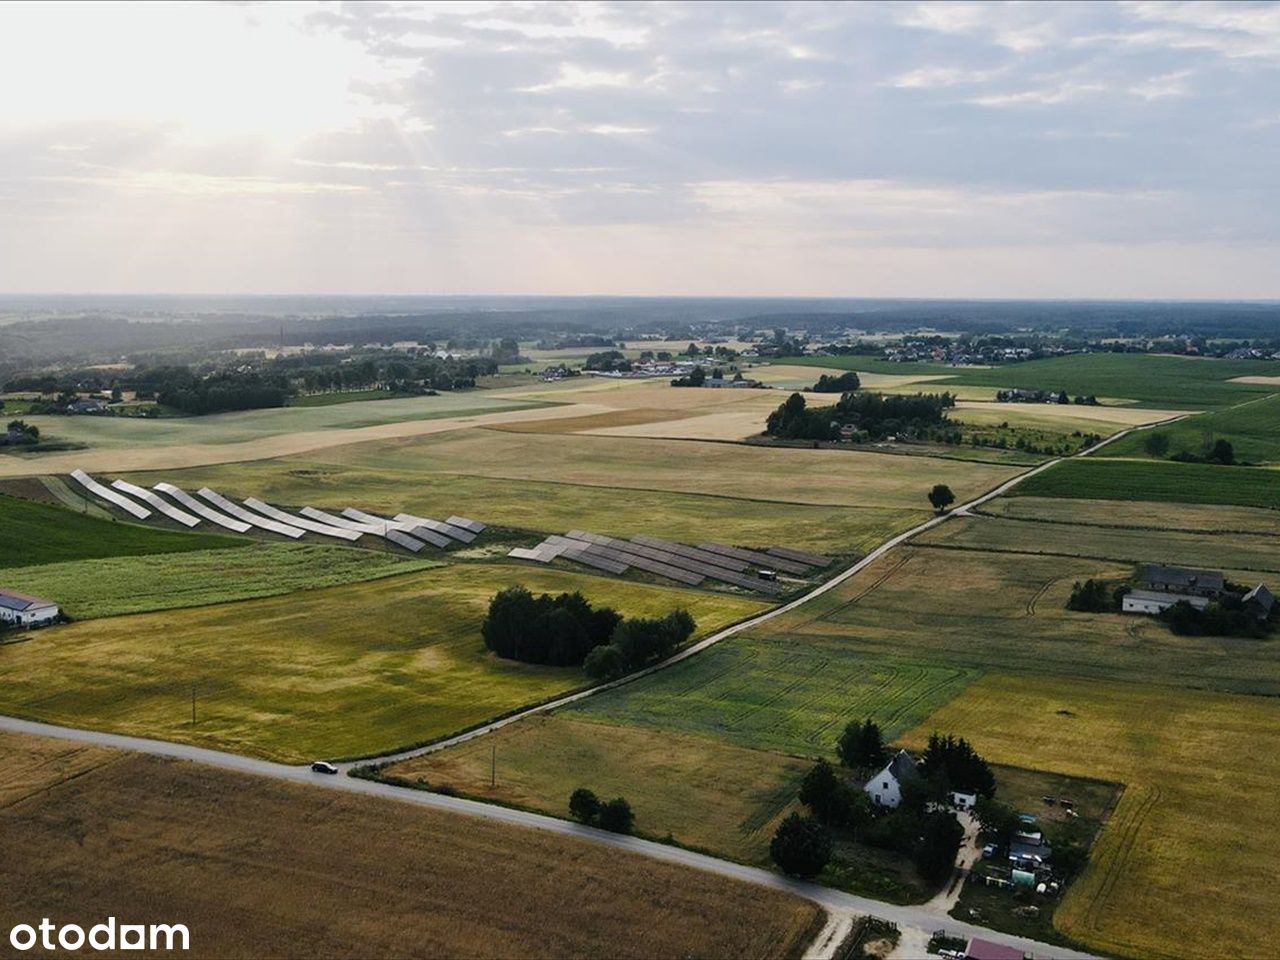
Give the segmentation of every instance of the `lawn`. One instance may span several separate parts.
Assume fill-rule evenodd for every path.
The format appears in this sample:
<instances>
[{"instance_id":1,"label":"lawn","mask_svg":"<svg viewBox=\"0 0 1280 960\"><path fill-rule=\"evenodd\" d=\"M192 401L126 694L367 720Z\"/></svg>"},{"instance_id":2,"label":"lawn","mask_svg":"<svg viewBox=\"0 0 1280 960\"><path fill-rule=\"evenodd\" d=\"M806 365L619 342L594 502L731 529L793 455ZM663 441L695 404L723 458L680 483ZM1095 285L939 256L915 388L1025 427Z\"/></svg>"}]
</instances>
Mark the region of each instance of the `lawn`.
<instances>
[{"instance_id":1,"label":"lawn","mask_svg":"<svg viewBox=\"0 0 1280 960\"><path fill-rule=\"evenodd\" d=\"M918 503L904 508L767 502L744 498L653 490L617 490L592 484L497 479L396 468L389 460L374 466L356 458L346 464L300 457L132 475L135 482L150 484L166 478L189 490L208 485L228 495L259 497L274 504L309 504L322 508L358 507L376 513L408 512L429 517L470 516L488 523L542 533L563 533L576 528L624 538L643 532L686 542L718 541L753 546L785 545L839 555L866 552L891 535L928 518L928 505L921 493Z\"/></svg>"},{"instance_id":2,"label":"lawn","mask_svg":"<svg viewBox=\"0 0 1280 960\"><path fill-rule=\"evenodd\" d=\"M252 542L248 539L199 533L179 533L82 515L48 504L0 495L0 568L21 567L72 560L173 553L245 546Z\"/></svg>"},{"instance_id":3,"label":"lawn","mask_svg":"<svg viewBox=\"0 0 1280 960\"><path fill-rule=\"evenodd\" d=\"M1064 389L1073 394L1095 395L1101 399L1134 401L1143 405L1181 409L1202 409L1229 405L1275 392L1275 385L1234 381L1234 378L1275 373L1275 364L1265 361L1239 361L1158 355L1105 353L1101 354L1078 354L982 368L959 368L936 364L903 364L855 356L817 357L789 360L788 364L862 371L892 375L945 376L949 379L932 381L923 389L942 391L954 385L1053 390Z\"/></svg>"},{"instance_id":4,"label":"lawn","mask_svg":"<svg viewBox=\"0 0 1280 960\"><path fill-rule=\"evenodd\" d=\"M848 722L874 717L891 737L908 728L953 697L978 674L973 669L936 665L914 660L863 656L842 641L810 636L802 641L734 637L672 668L574 704L563 712L569 716L712 737L739 746L805 757L834 756L837 738Z\"/></svg>"},{"instance_id":5,"label":"lawn","mask_svg":"<svg viewBox=\"0 0 1280 960\"><path fill-rule=\"evenodd\" d=\"M1237 638L1175 636L1158 620L1136 615L1075 613L1064 608L1074 582L1093 577L1115 580L1133 575L1132 563L1096 559L909 546L890 553L844 583L799 608L752 629L749 635L783 639L800 648L836 649L853 665L873 657L902 657L950 667L1143 681L1166 686L1206 688L1272 695L1280 694L1280 644ZM1081 550L1096 528L1079 527Z\"/></svg>"},{"instance_id":6,"label":"lawn","mask_svg":"<svg viewBox=\"0 0 1280 960\"><path fill-rule=\"evenodd\" d=\"M0 734L0 754L11 761L0 774L0 826L7 854L0 861L0 923L5 929L46 916L87 928L105 918L186 924L193 955L226 958L365 956L369 957L798 957L821 923L820 908L791 894L712 875L585 841L386 800L281 783L191 764Z\"/></svg>"},{"instance_id":7,"label":"lawn","mask_svg":"<svg viewBox=\"0 0 1280 960\"><path fill-rule=\"evenodd\" d=\"M528 718L488 736L387 768L382 775L424 781L430 789L451 788L469 796L528 808L568 818L567 800L574 789L584 785L604 799L625 795L636 814L636 831L660 839L670 835L676 842L737 860L768 865L768 844L782 815L793 808L800 782L811 763L771 752L731 746L713 738L587 721L577 714L562 712Z\"/></svg>"},{"instance_id":8,"label":"lawn","mask_svg":"<svg viewBox=\"0 0 1280 960\"><path fill-rule=\"evenodd\" d=\"M439 561L354 548L307 543L251 543L251 547L235 550L220 549L63 562L7 569L3 581L8 588L56 600L66 614L78 620L196 606L278 595L380 578L440 566Z\"/></svg>"},{"instance_id":9,"label":"lawn","mask_svg":"<svg viewBox=\"0 0 1280 960\"><path fill-rule=\"evenodd\" d=\"M1016 496L1063 497L1075 499L1139 500L1175 503L1207 503L1280 509L1280 469L1146 461L1109 460L1091 457L1071 460L1055 466L1018 485L1010 494Z\"/></svg>"},{"instance_id":10,"label":"lawn","mask_svg":"<svg viewBox=\"0 0 1280 960\"><path fill-rule=\"evenodd\" d=\"M1224 439L1231 442L1237 461L1257 463L1274 463L1280 460L1280 393L1231 408L1208 412L1160 427L1157 432L1164 434L1170 439L1168 456L1184 452L1199 455L1206 453L1216 439ZM1115 457L1147 457L1144 446L1151 433L1145 431L1122 438L1100 451L1101 455Z\"/></svg>"},{"instance_id":11,"label":"lawn","mask_svg":"<svg viewBox=\"0 0 1280 960\"><path fill-rule=\"evenodd\" d=\"M970 549L1077 557L1082 556L1135 563L1159 561L1188 566L1248 571L1280 572L1280 539L1274 533L1260 534L1206 530L1192 532L1154 529L1089 527L1083 529L1068 523L986 517L959 517L922 535L916 543Z\"/></svg>"},{"instance_id":12,"label":"lawn","mask_svg":"<svg viewBox=\"0 0 1280 960\"><path fill-rule=\"evenodd\" d=\"M584 684L580 669L542 667L499 660L485 651L478 631L492 594L515 582L538 592L582 591L592 602L613 606L628 615L658 615L683 606L697 619L700 635L764 609L761 603L708 592L641 585L615 579L501 564L454 564L441 568L294 595L77 623L36 632L29 641L0 646L0 712L71 725L176 740L291 761L324 756L365 755L435 738ZM193 690L197 701L197 723L190 723Z\"/></svg>"},{"instance_id":13,"label":"lawn","mask_svg":"<svg viewBox=\"0 0 1280 960\"><path fill-rule=\"evenodd\" d=\"M1280 776L1280 701L1186 689L1174 697L1163 687L1049 676L993 674L978 681L909 734L906 741L919 747L932 729L949 730L969 736L983 755L997 762L1125 783L1123 798L1099 840L1084 874L1071 886L1055 917L1061 931L1097 950L1129 956L1176 957L1266 956L1280 933L1280 916L1271 908L1280 877L1280 804L1274 788Z\"/></svg>"}]
</instances>

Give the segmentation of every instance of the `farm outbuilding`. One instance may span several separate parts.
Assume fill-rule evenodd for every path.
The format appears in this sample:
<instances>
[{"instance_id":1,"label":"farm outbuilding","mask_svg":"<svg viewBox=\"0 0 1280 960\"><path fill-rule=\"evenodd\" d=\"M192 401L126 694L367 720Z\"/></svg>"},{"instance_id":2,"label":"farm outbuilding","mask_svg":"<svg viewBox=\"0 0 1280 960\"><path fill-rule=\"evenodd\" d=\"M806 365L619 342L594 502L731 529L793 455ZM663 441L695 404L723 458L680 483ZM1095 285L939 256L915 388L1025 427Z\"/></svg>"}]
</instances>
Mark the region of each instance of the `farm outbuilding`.
<instances>
[{"instance_id":1,"label":"farm outbuilding","mask_svg":"<svg viewBox=\"0 0 1280 960\"><path fill-rule=\"evenodd\" d=\"M38 626L53 622L60 614L60 607L54 602L7 590L0 589L0 622L15 626Z\"/></svg>"},{"instance_id":2,"label":"farm outbuilding","mask_svg":"<svg viewBox=\"0 0 1280 960\"><path fill-rule=\"evenodd\" d=\"M1132 590L1122 598L1122 611L1126 613L1135 613L1156 615L1180 602L1186 602L1199 611L1208 608L1209 601L1206 597L1149 590Z\"/></svg>"},{"instance_id":3,"label":"farm outbuilding","mask_svg":"<svg viewBox=\"0 0 1280 960\"><path fill-rule=\"evenodd\" d=\"M1204 597L1212 599L1219 597L1226 591L1225 578L1221 571L1202 570L1153 564L1148 564L1143 567L1141 574L1142 585L1145 590L1155 592L1167 592Z\"/></svg>"},{"instance_id":4,"label":"farm outbuilding","mask_svg":"<svg viewBox=\"0 0 1280 960\"><path fill-rule=\"evenodd\" d=\"M1243 596L1242 603L1245 609L1260 620L1267 620L1274 610L1275 598L1265 585L1259 584Z\"/></svg>"}]
</instances>

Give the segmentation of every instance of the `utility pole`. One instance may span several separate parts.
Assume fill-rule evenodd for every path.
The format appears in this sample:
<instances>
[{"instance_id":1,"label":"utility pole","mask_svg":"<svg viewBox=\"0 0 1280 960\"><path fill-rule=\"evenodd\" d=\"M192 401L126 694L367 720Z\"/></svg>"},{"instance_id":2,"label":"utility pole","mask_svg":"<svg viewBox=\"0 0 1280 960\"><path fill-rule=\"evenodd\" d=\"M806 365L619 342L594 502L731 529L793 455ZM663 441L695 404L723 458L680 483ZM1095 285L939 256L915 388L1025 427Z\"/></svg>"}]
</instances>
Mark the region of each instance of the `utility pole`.
<instances>
[{"instance_id":1,"label":"utility pole","mask_svg":"<svg viewBox=\"0 0 1280 960\"><path fill-rule=\"evenodd\" d=\"M491 788L496 788L496 740L491 746Z\"/></svg>"},{"instance_id":2,"label":"utility pole","mask_svg":"<svg viewBox=\"0 0 1280 960\"><path fill-rule=\"evenodd\" d=\"M191 687L191 725L194 727L196 723L196 685L193 683Z\"/></svg>"}]
</instances>

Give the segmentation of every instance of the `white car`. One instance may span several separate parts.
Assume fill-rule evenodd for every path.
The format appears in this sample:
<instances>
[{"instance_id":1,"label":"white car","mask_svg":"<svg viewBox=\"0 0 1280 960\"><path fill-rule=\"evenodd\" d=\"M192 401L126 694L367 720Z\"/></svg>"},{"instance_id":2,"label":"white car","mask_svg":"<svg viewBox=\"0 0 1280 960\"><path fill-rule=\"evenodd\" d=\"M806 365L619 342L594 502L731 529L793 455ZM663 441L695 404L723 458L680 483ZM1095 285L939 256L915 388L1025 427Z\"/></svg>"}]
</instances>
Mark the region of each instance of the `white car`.
<instances>
[{"instance_id":1,"label":"white car","mask_svg":"<svg viewBox=\"0 0 1280 960\"><path fill-rule=\"evenodd\" d=\"M310 765L313 772L332 775L338 774L340 770L333 764L327 761L317 760Z\"/></svg>"}]
</instances>

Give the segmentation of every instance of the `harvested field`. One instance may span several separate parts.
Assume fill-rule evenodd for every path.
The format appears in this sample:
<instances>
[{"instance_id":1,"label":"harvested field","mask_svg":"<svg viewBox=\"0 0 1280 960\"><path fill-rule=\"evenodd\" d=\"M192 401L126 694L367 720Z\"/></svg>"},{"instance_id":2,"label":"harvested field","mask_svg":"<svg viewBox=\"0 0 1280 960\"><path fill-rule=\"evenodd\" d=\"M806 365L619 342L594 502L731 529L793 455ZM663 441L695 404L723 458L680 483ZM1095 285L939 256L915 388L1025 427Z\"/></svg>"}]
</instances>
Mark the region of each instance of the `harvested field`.
<instances>
[{"instance_id":1,"label":"harvested field","mask_svg":"<svg viewBox=\"0 0 1280 960\"><path fill-rule=\"evenodd\" d=\"M536 592L582 591L593 603L613 606L628 615L657 616L683 606L696 618L700 635L765 608L760 603L723 594L650 586L608 578L506 564L453 564L441 568L295 595L90 621L39 631L28 642L0 645L0 712L70 725L183 741L294 762L325 756L365 755L435 738L584 684L581 669L544 667L497 659L485 650L478 631L493 593L516 582ZM197 702L197 723L190 723L193 692Z\"/></svg>"},{"instance_id":2,"label":"harvested field","mask_svg":"<svg viewBox=\"0 0 1280 960\"><path fill-rule=\"evenodd\" d=\"M667 670L564 708L561 715L717 738L739 746L805 757L834 756L835 743L847 722L875 717L889 738L910 727L956 694L977 675L974 670L887 657L869 658L837 639L806 635L803 641L735 637Z\"/></svg>"},{"instance_id":3,"label":"harvested field","mask_svg":"<svg viewBox=\"0 0 1280 960\"><path fill-rule=\"evenodd\" d=\"M1064 608L1074 582L1092 577L1116 580L1133 575L1133 564L1096 559L914 547L892 552L836 588L800 608L753 629L750 634L787 640L798 646L820 645L841 650L851 661L868 656L912 657L927 662L974 669L1133 680L1167 686L1205 688L1272 695L1280 694L1280 646L1270 642L1236 638L1175 636L1159 620L1135 615L1075 613ZM1094 528L1079 528L1082 541Z\"/></svg>"},{"instance_id":4,"label":"harvested field","mask_svg":"<svg viewBox=\"0 0 1280 960\"><path fill-rule=\"evenodd\" d=\"M188 925L194 955L219 957L462 956L577 957L796 957L817 928L820 910L799 898L585 842L390 801L284 784L185 763L127 754L84 775L0 808L7 855L0 859L0 922L7 928L43 915L87 928L107 916ZM0 734L0 755L32 749Z\"/></svg>"},{"instance_id":5,"label":"harvested field","mask_svg":"<svg viewBox=\"0 0 1280 960\"><path fill-rule=\"evenodd\" d=\"M1090 458L1064 462L1028 480L1011 491L1012 496L1062 497L1073 499L1096 499L1158 501L1173 503L1207 503L1280 509L1280 470L1273 469L1167 462Z\"/></svg>"},{"instance_id":6,"label":"harvested field","mask_svg":"<svg viewBox=\"0 0 1280 960\"><path fill-rule=\"evenodd\" d=\"M58 506L0 495L0 527L5 535L0 540L0 568L20 567L71 560L172 553L243 547L253 542L247 539L203 533L180 533L82 515Z\"/></svg>"},{"instance_id":7,"label":"harvested field","mask_svg":"<svg viewBox=\"0 0 1280 960\"><path fill-rule=\"evenodd\" d=\"M1093 558L1137 563L1158 561L1178 565L1242 571L1280 572L1280 538L1275 535L1203 530L1191 532L1148 529L1081 528L1070 524L976 516L957 518L920 536L916 543L968 549Z\"/></svg>"},{"instance_id":8,"label":"harvested field","mask_svg":"<svg viewBox=\"0 0 1280 960\"><path fill-rule=\"evenodd\" d=\"M3 577L6 587L39 596L56 598L65 613L78 620L204 605L278 595L369 580L437 567L440 561L353 548L306 543L264 543L251 541L250 546L235 550L222 549L65 562L8 569Z\"/></svg>"},{"instance_id":9,"label":"harvested field","mask_svg":"<svg viewBox=\"0 0 1280 960\"><path fill-rule=\"evenodd\" d=\"M1280 804L1273 787L1280 775L1280 704L1273 699L1186 690L1173 697L1162 687L1057 677L993 674L974 684L905 737L916 747L935 729L966 734L983 755L995 761L1123 782L1126 789L1082 876L1069 889L1054 919L1061 931L1104 953L1148 957L1266 956L1280 931L1280 918L1271 907L1280 876Z\"/></svg>"},{"instance_id":10,"label":"harvested field","mask_svg":"<svg viewBox=\"0 0 1280 960\"><path fill-rule=\"evenodd\" d=\"M682 420L697 415L689 411L638 407L577 417L567 417L506 424L493 427L493 429L511 433L560 434L587 432Z\"/></svg>"},{"instance_id":11,"label":"harvested field","mask_svg":"<svg viewBox=\"0 0 1280 960\"><path fill-rule=\"evenodd\" d=\"M378 467L356 458L342 464L299 458L199 468L190 471L131 475L131 481L150 484L166 476L191 490L207 485L231 495L256 495L274 504L311 504L322 509L341 509L355 503L370 511L390 515L403 511L426 517L471 516L488 523L546 534L581 528L623 538L642 532L674 539L725 540L742 545L766 546L778 543L834 554L865 552L890 535L928 518L926 501L906 508L773 503L731 497L630 489L623 493L605 486L470 477L458 474L430 474L394 467L394 458L380 455Z\"/></svg>"},{"instance_id":12,"label":"harvested field","mask_svg":"<svg viewBox=\"0 0 1280 960\"><path fill-rule=\"evenodd\" d=\"M981 512L1012 518L1109 527L1129 527L1211 532L1280 533L1280 515L1276 511L1254 508L1216 505L1182 504L1136 501L1074 500L1046 497L1019 496L998 498L984 505Z\"/></svg>"},{"instance_id":13,"label":"harvested field","mask_svg":"<svg viewBox=\"0 0 1280 960\"><path fill-rule=\"evenodd\" d=\"M780 817L793 808L800 781L811 766L810 762L774 753L729 746L716 739L585 721L580 714L558 713L527 718L490 735L393 766L383 775L414 780L422 777L431 788L450 787L468 795L568 817L568 797L575 788L586 785L604 799L625 795L635 812L637 832L659 838L670 835L681 844L734 859L764 865L768 864L768 845ZM496 786L491 786L491 763L496 770Z\"/></svg>"},{"instance_id":14,"label":"harvested field","mask_svg":"<svg viewBox=\"0 0 1280 960\"><path fill-rule=\"evenodd\" d=\"M1024 404L989 402L975 402L960 400L949 415L951 419L970 423L987 425L1007 421L1014 425L1024 425L1107 434L1128 427L1142 425L1185 415L1187 411L1142 408L1129 406L1099 406L1047 404Z\"/></svg>"}]
</instances>

